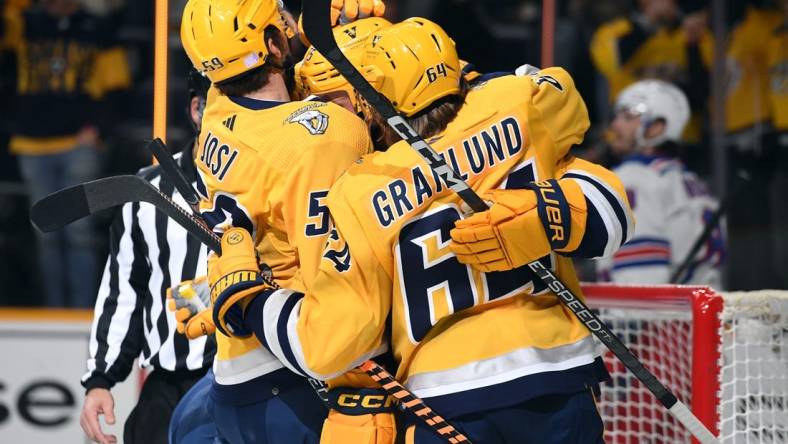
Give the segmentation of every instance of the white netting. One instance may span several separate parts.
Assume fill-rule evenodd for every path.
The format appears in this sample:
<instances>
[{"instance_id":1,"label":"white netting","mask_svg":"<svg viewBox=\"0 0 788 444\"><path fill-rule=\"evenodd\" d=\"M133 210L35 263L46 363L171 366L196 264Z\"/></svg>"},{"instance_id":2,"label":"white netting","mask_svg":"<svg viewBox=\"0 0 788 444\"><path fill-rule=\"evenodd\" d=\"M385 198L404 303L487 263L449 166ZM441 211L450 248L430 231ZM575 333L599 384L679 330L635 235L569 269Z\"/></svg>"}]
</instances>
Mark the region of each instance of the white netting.
<instances>
[{"instance_id":1,"label":"white netting","mask_svg":"<svg viewBox=\"0 0 788 444\"><path fill-rule=\"evenodd\" d=\"M722 339L720 387L721 393L719 406L721 441L725 444L779 444L788 443L788 292L760 291L754 292L724 294L721 329L719 334Z\"/></svg>"},{"instance_id":2,"label":"white netting","mask_svg":"<svg viewBox=\"0 0 788 444\"><path fill-rule=\"evenodd\" d=\"M688 406L691 400L691 312L650 309L608 309L602 308L599 315L655 376ZM600 344L600 351L611 374L611 381L603 385L598 407L605 423L605 441L609 444L671 444L689 441L689 434L656 399L621 363L615 356Z\"/></svg>"},{"instance_id":3,"label":"white netting","mask_svg":"<svg viewBox=\"0 0 788 444\"><path fill-rule=\"evenodd\" d=\"M764 291L724 294L719 335L720 343L707 345L720 351L719 374L695 375L701 378L715 378L720 384L720 401L718 405L720 439L723 444L767 444L788 443L788 292ZM680 300L652 303L636 296L630 301L591 300L591 305L599 309L600 316L640 359L648 369L682 401L689 406L692 401L692 350L693 320L689 294L683 304ZM601 343L599 348L613 379L603 386L599 404L606 428L606 442L610 444L658 444L691 443L690 435L623 366Z\"/></svg>"}]
</instances>

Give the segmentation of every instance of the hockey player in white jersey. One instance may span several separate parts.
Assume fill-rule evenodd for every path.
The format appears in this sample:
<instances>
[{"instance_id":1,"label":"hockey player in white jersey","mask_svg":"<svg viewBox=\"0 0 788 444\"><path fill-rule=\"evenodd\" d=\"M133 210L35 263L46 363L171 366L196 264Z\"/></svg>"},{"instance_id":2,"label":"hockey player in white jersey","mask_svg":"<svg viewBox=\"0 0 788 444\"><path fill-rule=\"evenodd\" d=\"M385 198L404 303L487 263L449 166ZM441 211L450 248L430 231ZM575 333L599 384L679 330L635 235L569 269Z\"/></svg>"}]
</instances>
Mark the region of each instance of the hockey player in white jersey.
<instances>
[{"instance_id":1,"label":"hockey player in white jersey","mask_svg":"<svg viewBox=\"0 0 788 444\"><path fill-rule=\"evenodd\" d=\"M612 138L610 145L613 154L624 160L614 171L624 183L637 223L634 235L611 259L599 260L597 268L603 279L618 283L661 284L670 282L671 277L684 260L718 207L718 202L708 194L706 185L677 158L676 153L681 135L690 116L689 104L683 92L672 84L657 80L644 80L630 86L621 92L616 101L614 118L609 128ZM721 286L720 266L725 257L725 242L722 228L716 227L675 283L711 285L717 289Z\"/></svg>"}]
</instances>

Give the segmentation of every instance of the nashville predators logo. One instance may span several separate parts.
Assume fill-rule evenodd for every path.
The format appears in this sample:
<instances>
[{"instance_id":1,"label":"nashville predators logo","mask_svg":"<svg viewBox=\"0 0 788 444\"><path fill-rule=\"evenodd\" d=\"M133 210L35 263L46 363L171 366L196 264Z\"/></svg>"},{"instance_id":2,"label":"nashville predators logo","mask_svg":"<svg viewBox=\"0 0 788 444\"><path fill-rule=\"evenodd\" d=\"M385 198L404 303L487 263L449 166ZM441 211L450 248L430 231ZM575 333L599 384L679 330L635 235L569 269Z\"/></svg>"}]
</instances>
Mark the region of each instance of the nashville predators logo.
<instances>
[{"instance_id":1,"label":"nashville predators logo","mask_svg":"<svg viewBox=\"0 0 788 444\"><path fill-rule=\"evenodd\" d=\"M329 123L329 116L315 109L306 109L301 112L297 112L290 116L287 121L290 123L296 123L300 124L308 130L311 135L321 135L325 133Z\"/></svg>"}]
</instances>

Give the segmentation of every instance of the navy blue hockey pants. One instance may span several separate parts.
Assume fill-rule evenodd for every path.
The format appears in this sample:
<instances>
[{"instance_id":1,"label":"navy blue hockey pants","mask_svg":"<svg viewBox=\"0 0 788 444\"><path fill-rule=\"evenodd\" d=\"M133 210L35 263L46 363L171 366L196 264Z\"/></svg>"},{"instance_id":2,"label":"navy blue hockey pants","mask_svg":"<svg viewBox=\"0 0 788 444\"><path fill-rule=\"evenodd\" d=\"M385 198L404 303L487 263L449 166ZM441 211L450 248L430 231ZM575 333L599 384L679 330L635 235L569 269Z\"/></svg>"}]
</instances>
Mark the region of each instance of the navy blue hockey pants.
<instances>
[{"instance_id":1,"label":"navy blue hockey pants","mask_svg":"<svg viewBox=\"0 0 788 444\"><path fill-rule=\"evenodd\" d=\"M316 394L305 382L304 386L290 389L264 401L241 405L224 404L213 399L211 392L213 373L209 371L184 397L174 412L170 425L169 436L169 444L318 444L321 430L327 411L323 406L315 401Z\"/></svg>"},{"instance_id":2,"label":"navy blue hockey pants","mask_svg":"<svg viewBox=\"0 0 788 444\"><path fill-rule=\"evenodd\" d=\"M452 425L465 435L475 444L603 444L603 424L590 389L572 394L549 395L523 402L513 406L477 413L464 415L448 420ZM445 444L446 441L424 425L414 420L415 425L407 428L405 444Z\"/></svg>"}]
</instances>

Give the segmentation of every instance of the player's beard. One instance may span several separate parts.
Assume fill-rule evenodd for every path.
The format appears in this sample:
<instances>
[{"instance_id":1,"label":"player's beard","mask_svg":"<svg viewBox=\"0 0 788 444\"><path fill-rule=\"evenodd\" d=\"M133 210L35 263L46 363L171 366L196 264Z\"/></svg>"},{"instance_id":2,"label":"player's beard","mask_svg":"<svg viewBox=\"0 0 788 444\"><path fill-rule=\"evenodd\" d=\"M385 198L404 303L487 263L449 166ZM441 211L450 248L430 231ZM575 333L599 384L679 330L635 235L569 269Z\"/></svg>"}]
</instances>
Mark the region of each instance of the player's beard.
<instances>
[{"instance_id":1,"label":"player's beard","mask_svg":"<svg viewBox=\"0 0 788 444\"><path fill-rule=\"evenodd\" d=\"M295 85L295 74L294 69L296 61L290 46L289 42L283 33L277 32L275 37L277 46L282 50L283 56L279 59L270 61L271 66L282 73L286 88L291 97L294 97Z\"/></svg>"},{"instance_id":2,"label":"player's beard","mask_svg":"<svg viewBox=\"0 0 788 444\"><path fill-rule=\"evenodd\" d=\"M288 53L284 58L282 62L282 71L286 87L291 96L294 96L295 89L295 73L294 68L295 64L295 60L292 53Z\"/></svg>"}]
</instances>

